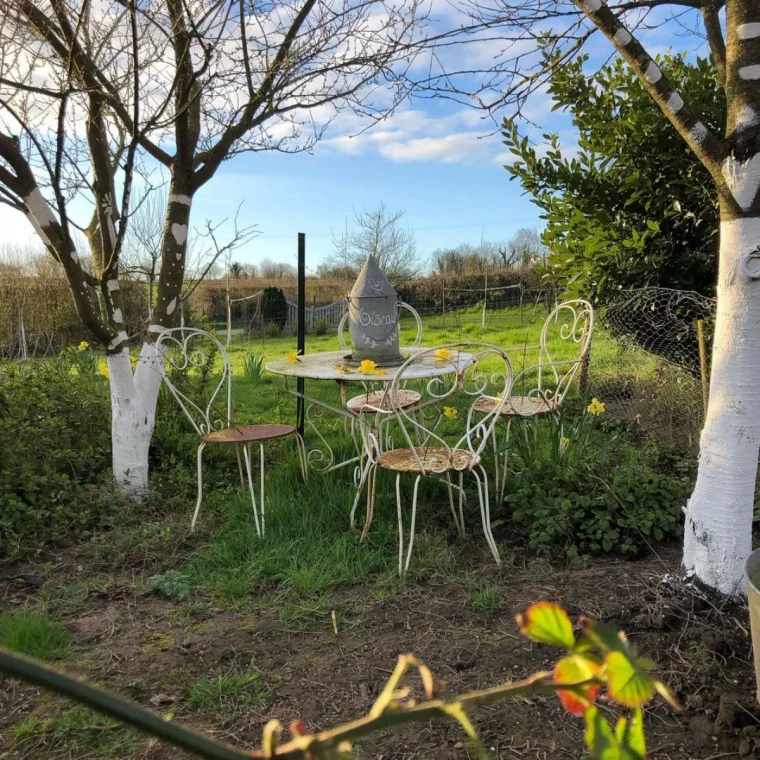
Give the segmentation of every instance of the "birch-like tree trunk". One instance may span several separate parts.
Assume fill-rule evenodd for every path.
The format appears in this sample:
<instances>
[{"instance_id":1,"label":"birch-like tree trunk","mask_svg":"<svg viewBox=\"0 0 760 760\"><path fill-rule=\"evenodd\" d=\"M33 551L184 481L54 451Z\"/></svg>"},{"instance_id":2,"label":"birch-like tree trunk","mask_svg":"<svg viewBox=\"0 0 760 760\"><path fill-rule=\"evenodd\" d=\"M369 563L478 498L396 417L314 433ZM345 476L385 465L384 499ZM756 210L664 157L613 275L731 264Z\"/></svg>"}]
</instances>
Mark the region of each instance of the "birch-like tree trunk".
<instances>
[{"instance_id":1,"label":"birch-like tree trunk","mask_svg":"<svg viewBox=\"0 0 760 760\"><path fill-rule=\"evenodd\" d=\"M718 13L722 3L705 1L702 10L713 59L727 96L728 116L724 137L715 136L699 119L686 100L686 95L676 91L621 19L600 0L573 0L628 61L656 102L711 173L720 197L720 244L717 318L713 346L710 397L701 441L697 483L686 508L683 566L687 574L726 594L744 594L744 563L750 551L755 487L760 449L760 196L760 6L757 0L728 0L726 4L726 39L724 44Z\"/></svg>"}]
</instances>

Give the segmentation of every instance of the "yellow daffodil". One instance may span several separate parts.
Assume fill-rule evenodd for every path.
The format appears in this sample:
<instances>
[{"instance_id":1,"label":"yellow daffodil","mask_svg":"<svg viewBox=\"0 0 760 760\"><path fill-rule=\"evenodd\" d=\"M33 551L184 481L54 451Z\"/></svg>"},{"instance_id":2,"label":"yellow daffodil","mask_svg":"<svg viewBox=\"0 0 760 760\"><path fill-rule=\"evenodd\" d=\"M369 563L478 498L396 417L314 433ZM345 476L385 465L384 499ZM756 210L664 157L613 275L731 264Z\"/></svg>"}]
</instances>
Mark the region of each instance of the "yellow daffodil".
<instances>
[{"instance_id":1,"label":"yellow daffodil","mask_svg":"<svg viewBox=\"0 0 760 760\"><path fill-rule=\"evenodd\" d=\"M131 366L133 370L136 368L138 361L138 357L134 356L130 356L130 360Z\"/></svg>"},{"instance_id":2,"label":"yellow daffodil","mask_svg":"<svg viewBox=\"0 0 760 760\"><path fill-rule=\"evenodd\" d=\"M594 397L589 405L588 404L587 410L591 415L597 416L602 414L605 412L606 408L605 404Z\"/></svg>"},{"instance_id":3,"label":"yellow daffodil","mask_svg":"<svg viewBox=\"0 0 760 760\"><path fill-rule=\"evenodd\" d=\"M435 349L434 353L437 362L442 362L447 360L452 357L452 352L446 348Z\"/></svg>"},{"instance_id":4,"label":"yellow daffodil","mask_svg":"<svg viewBox=\"0 0 760 760\"><path fill-rule=\"evenodd\" d=\"M108 380L109 377L109 371L107 362L105 360L101 360L98 365L98 373Z\"/></svg>"},{"instance_id":5,"label":"yellow daffodil","mask_svg":"<svg viewBox=\"0 0 760 760\"><path fill-rule=\"evenodd\" d=\"M298 358L298 353L296 350L293 350L289 351L286 358L288 362L293 362L300 361L299 356Z\"/></svg>"},{"instance_id":6,"label":"yellow daffodil","mask_svg":"<svg viewBox=\"0 0 760 760\"><path fill-rule=\"evenodd\" d=\"M344 365L340 364L335 366L335 369L340 372L345 372L345 368Z\"/></svg>"},{"instance_id":7,"label":"yellow daffodil","mask_svg":"<svg viewBox=\"0 0 760 760\"><path fill-rule=\"evenodd\" d=\"M80 352L86 351L89 347L90 344L86 341L81 341L77 348L77 350Z\"/></svg>"},{"instance_id":8,"label":"yellow daffodil","mask_svg":"<svg viewBox=\"0 0 760 760\"><path fill-rule=\"evenodd\" d=\"M359 372L363 374L374 374L375 372L376 365L374 361L368 359L364 359L361 363L359 367Z\"/></svg>"},{"instance_id":9,"label":"yellow daffodil","mask_svg":"<svg viewBox=\"0 0 760 760\"><path fill-rule=\"evenodd\" d=\"M386 370L381 369L377 369L374 371L374 375L379 376L385 376L388 374Z\"/></svg>"},{"instance_id":10,"label":"yellow daffodil","mask_svg":"<svg viewBox=\"0 0 760 760\"><path fill-rule=\"evenodd\" d=\"M458 411L456 408L445 406L443 412L444 416L448 418L453 419L458 416Z\"/></svg>"}]
</instances>

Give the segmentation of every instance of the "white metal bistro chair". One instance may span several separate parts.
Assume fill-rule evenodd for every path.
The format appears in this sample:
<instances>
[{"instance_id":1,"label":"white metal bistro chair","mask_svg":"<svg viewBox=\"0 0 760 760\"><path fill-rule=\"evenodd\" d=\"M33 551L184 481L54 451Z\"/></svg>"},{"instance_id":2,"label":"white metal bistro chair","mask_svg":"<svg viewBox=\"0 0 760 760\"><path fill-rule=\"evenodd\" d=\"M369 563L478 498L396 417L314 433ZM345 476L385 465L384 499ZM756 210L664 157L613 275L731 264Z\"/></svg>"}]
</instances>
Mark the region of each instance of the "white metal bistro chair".
<instances>
[{"instance_id":1,"label":"white metal bistro chair","mask_svg":"<svg viewBox=\"0 0 760 760\"><path fill-rule=\"evenodd\" d=\"M237 425L232 422L231 364L226 349L214 335L199 329L183 327L163 331L157 341L157 348L166 355L167 361L177 370L199 370L207 366L213 359L203 347L210 342L221 355L222 367L220 379L215 384L208 400L204 406L189 398L173 381L169 373L164 374L164 381L200 437L197 455L198 493L190 531L194 530L199 513L203 495L202 454L208 444L235 444L241 487L249 490L257 535L262 538L265 533L265 487L264 442L289 436L295 437L302 475L305 481L307 477L306 453L304 443L295 426L287 424L247 424ZM252 475L252 458L251 449L253 443L260 443L260 505L257 504ZM226 393L226 417L214 406L222 392ZM245 465L246 481L243 475L243 461Z\"/></svg>"},{"instance_id":2,"label":"white metal bistro chair","mask_svg":"<svg viewBox=\"0 0 760 760\"><path fill-rule=\"evenodd\" d=\"M398 566L400 576L408 570L411 561L416 523L419 481L424 477L445 479L450 509L459 536L465 535L463 504L465 473L471 473L476 483L484 536L496 563L500 564L499 553L491 531L488 480L480 459L511 391L513 376L511 361L502 349L486 343L454 343L422 351L409 358L399 370L388 391L389 402L373 408L365 406L361 413L367 415L393 415L404 447L384 450L377 436L370 432L364 437L370 464L367 492L367 515L362 537L366 536L374 514L378 468L395 472L399 545ZM448 364L454 371L429 379L422 387L421 400L412 408L394 402L400 387L419 364L425 362ZM415 476L412 500L408 543L405 555L401 487L401 477L405 472ZM490 391L498 400L486 414L476 414L475 403ZM458 511L455 504L451 474L458 475ZM432 417L423 412L433 408L437 409L432 426L426 421Z\"/></svg>"},{"instance_id":3,"label":"white metal bistro chair","mask_svg":"<svg viewBox=\"0 0 760 760\"><path fill-rule=\"evenodd\" d=\"M594 327L594 310L590 303L581 299L567 300L555 307L544 322L538 345L513 347L504 350L513 357L518 352L523 354L523 369L514 377L513 392L506 404L501 404L499 415L507 420L505 436L500 451L497 435L493 435L495 488L498 495L503 498L506 485L510 435L512 420L534 418L557 413L565 399L574 380L588 358ZM475 403L475 410L483 414L489 413L500 401L497 397L485 395ZM520 395L527 385L529 389L524 395ZM528 361L532 354L535 364ZM500 473L500 458L502 462L502 468Z\"/></svg>"},{"instance_id":4,"label":"white metal bistro chair","mask_svg":"<svg viewBox=\"0 0 760 760\"><path fill-rule=\"evenodd\" d=\"M391 396L384 391L373 390L370 384L365 384L365 393L354 396L346 401L346 408L355 413L359 413L364 406L372 407L382 404L390 411ZM402 387L396 390L395 403L406 408L412 407L420 401L422 395L417 392ZM411 306L399 300L398 309L403 309L409 312L415 320L416 330L415 338L410 347L416 347L420 345L423 335L423 324L418 312ZM350 313L346 311L338 326L338 336L341 348L348 350L350 347L344 336Z\"/></svg>"}]
</instances>

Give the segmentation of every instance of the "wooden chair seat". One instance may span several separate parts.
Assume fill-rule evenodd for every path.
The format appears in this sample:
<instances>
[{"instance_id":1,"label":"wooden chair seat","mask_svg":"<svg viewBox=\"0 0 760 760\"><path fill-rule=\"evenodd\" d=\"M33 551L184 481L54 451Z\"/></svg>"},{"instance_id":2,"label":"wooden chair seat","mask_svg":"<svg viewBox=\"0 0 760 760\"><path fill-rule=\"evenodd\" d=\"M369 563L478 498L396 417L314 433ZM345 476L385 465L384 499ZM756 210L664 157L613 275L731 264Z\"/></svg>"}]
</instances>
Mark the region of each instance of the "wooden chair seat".
<instances>
[{"instance_id":1,"label":"wooden chair seat","mask_svg":"<svg viewBox=\"0 0 760 760\"><path fill-rule=\"evenodd\" d=\"M284 437L295 434L297 430L295 426L286 424L255 424L251 425L237 425L216 431L212 431L202 436L202 440L206 443L231 444L245 444L253 442L259 442Z\"/></svg>"}]
</instances>

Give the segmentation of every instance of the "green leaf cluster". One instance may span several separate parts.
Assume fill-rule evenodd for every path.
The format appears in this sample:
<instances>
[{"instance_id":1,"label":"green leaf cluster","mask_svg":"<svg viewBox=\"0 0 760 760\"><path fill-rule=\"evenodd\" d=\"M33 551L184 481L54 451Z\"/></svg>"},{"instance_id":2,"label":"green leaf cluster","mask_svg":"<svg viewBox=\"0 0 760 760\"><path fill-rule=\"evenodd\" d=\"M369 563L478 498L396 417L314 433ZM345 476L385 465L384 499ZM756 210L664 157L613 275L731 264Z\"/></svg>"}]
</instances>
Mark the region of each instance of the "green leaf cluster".
<instances>
[{"instance_id":1,"label":"green leaf cluster","mask_svg":"<svg viewBox=\"0 0 760 760\"><path fill-rule=\"evenodd\" d=\"M546 225L542 240L551 251L543 276L556 282L568 292L606 301L621 290L654 285L711 294L716 279L718 232L717 192L709 175L624 61L617 59L589 78L584 70L587 57L583 56L554 67L549 89L557 110L568 111L578 135L577 153L562 150L558 134L544 134L549 149L542 153L520 134L516 122L504 119L503 139L516 161L505 167L539 206ZM725 121L726 102L710 61L698 58L692 62L679 55L663 55L656 60L676 88L686 94L702 122L719 134Z\"/></svg>"}]
</instances>

